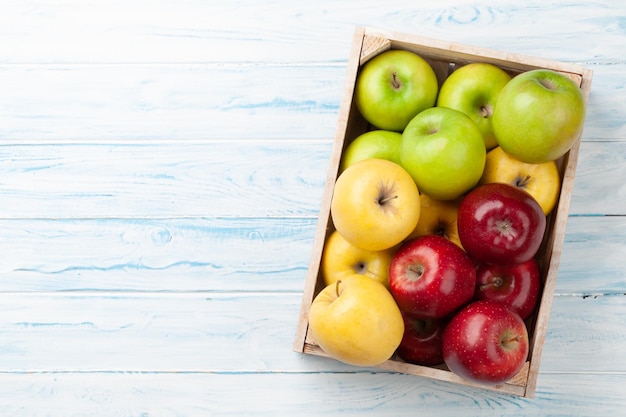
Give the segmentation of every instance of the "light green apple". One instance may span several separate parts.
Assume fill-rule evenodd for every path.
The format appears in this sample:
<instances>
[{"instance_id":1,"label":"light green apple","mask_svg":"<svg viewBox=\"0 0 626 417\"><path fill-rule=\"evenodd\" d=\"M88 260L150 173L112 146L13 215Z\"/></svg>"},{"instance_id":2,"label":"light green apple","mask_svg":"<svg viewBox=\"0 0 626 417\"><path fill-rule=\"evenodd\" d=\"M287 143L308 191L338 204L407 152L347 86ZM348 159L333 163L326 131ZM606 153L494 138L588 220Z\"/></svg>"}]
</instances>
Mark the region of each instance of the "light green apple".
<instances>
[{"instance_id":1,"label":"light green apple","mask_svg":"<svg viewBox=\"0 0 626 417\"><path fill-rule=\"evenodd\" d=\"M537 164L556 160L567 153L582 133L586 109L585 99L578 85L564 74L545 69L538 69L522 73L514 77L501 91L493 117L493 127L498 143L507 154L523 162Z\"/></svg>"},{"instance_id":2,"label":"light green apple","mask_svg":"<svg viewBox=\"0 0 626 417\"><path fill-rule=\"evenodd\" d=\"M400 154L401 166L410 173L421 192L432 198L440 200L450 200L458 198L477 184L482 175L486 158L486 150L481 132L475 123L466 115L460 111L443 107L433 107L422 112L410 121L403 133Z\"/></svg>"},{"instance_id":3,"label":"light green apple","mask_svg":"<svg viewBox=\"0 0 626 417\"><path fill-rule=\"evenodd\" d=\"M404 50L388 50L376 56L364 64L357 77L354 95L357 107L362 116L377 129L401 132L412 118L421 111L435 105L438 91L438 82L435 72L428 62L418 55L410 51Z\"/></svg>"},{"instance_id":4,"label":"light green apple","mask_svg":"<svg viewBox=\"0 0 626 417\"><path fill-rule=\"evenodd\" d=\"M402 136L399 132L380 130L374 130L363 133L353 140L346 148L342 156L341 171L343 171L354 163L364 159L374 158L383 159L399 164L399 149Z\"/></svg>"},{"instance_id":5,"label":"light green apple","mask_svg":"<svg viewBox=\"0 0 626 417\"><path fill-rule=\"evenodd\" d=\"M475 62L463 66L457 69L446 79L441 87L437 101L437 106L450 108L461 111L470 117L477 125L483 135L485 145L488 150L498 146L492 127L492 117L500 92L511 79L510 75L502 69L492 64L484 62Z\"/></svg>"}]
</instances>

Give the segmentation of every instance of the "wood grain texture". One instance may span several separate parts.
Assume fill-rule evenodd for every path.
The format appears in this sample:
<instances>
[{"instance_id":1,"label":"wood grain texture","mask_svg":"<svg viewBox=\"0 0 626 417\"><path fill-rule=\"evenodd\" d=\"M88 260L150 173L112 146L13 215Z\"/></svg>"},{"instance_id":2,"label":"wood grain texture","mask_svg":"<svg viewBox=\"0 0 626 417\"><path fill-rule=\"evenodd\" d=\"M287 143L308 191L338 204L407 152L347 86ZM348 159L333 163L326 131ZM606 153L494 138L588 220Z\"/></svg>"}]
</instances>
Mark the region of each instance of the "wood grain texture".
<instances>
[{"instance_id":1,"label":"wood grain texture","mask_svg":"<svg viewBox=\"0 0 626 417\"><path fill-rule=\"evenodd\" d=\"M53 291L126 291L139 292L162 291L170 292L221 291L265 292L280 291L299 292L303 289L316 227L316 218L182 218L178 219L58 219L0 220L0 292ZM623 260L626 255L626 220L621 216L576 216L569 218L556 290L559 295L593 296L600 294L621 294L626 292L626 274L623 268Z\"/></svg>"},{"instance_id":2,"label":"wood grain texture","mask_svg":"<svg viewBox=\"0 0 626 417\"><path fill-rule=\"evenodd\" d=\"M626 382L623 375L584 374L574 377L561 374L541 374L541 388L533 401L469 389L457 389L443 382L438 383L401 374L337 373L276 374L238 373L74 373L52 372L40 374L0 374L0 402L6 415L17 417L58 417L70 415L143 416L237 416L248 414L259 416L294 415L319 416L338 414L344 416L388 416L391 409L398 416L414 416L418 408L420 416L445 417L463 416L516 417L522 413L526 415L565 417L584 417L596 415L599 409L619 416L626 403L623 396L613 388ZM240 396L239 400L233 399L233 395Z\"/></svg>"},{"instance_id":3,"label":"wood grain texture","mask_svg":"<svg viewBox=\"0 0 626 417\"><path fill-rule=\"evenodd\" d=\"M4 203L0 210L0 218L79 218L236 217L274 216L281 217L314 217L318 212L331 143L327 141L261 142L216 141L202 144L185 142L155 145L130 145L110 144L0 147L0 191Z\"/></svg>"},{"instance_id":4,"label":"wood grain texture","mask_svg":"<svg viewBox=\"0 0 626 417\"><path fill-rule=\"evenodd\" d=\"M131 144L109 143L80 144L0 145L0 219L39 218L147 218L194 217L315 217L319 211L332 145L331 140L233 141L220 141L165 143L135 143ZM622 180L626 174L626 143L611 141L582 142L570 210L570 215L624 215L626 211L626 190Z\"/></svg>"},{"instance_id":5,"label":"wood grain texture","mask_svg":"<svg viewBox=\"0 0 626 417\"><path fill-rule=\"evenodd\" d=\"M307 356L291 351L301 297L300 293L266 292L218 292L170 294L154 293L83 292L76 293L4 293L0 295L0 353L3 372L13 373L58 371L69 372L229 372L233 373L320 372L372 373L373 369L351 367L330 359ZM558 296L554 299L540 371L550 373L626 373L626 358L621 354L626 338L626 296Z\"/></svg>"},{"instance_id":6,"label":"wood grain texture","mask_svg":"<svg viewBox=\"0 0 626 417\"><path fill-rule=\"evenodd\" d=\"M80 142L85 143L150 141L259 139L264 141L278 139L333 139L336 126L347 62L265 64L85 64L81 65L59 64L0 65L0 91L16 91L16 94L0 94L0 139L5 143ZM593 62L589 67L594 74L583 141L622 140L626 135L626 123L620 115L626 113L626 81L622 75L626 70L626 62L603 66Z\"/></svg>"},{"instance_id":7,"label":"wood grain texture","mask_svg":"<svg viewBox=\"0 0 626 417\"><path fill-rule=\"evenodd\" d=\"M297 292L302 290L315 229L315 219L213 218L192 218L186 219L142 220L124 219L83 220L20 220L0 221L0 275L8 278L0 280L0 291L166 291L170 292L239 291L290 291Z\"/></svg>"},{"instance_id":8,"label":"wood grain texture","mask_svg":"<svg viewBox=\"0 0 626 417\"><path fill-rule=\"evenodd\" d=\"M218 2L201 0L3 2L0 22L0 416L204 416L216 415L433 416L556 416L625 415L626 278L622 265L626 250L626 190L623 185L626 150L626 5L615 1L504 1L442 0L428 4L402 1L290 2L282 0ZM355 368L331 360L294 353L291 348L344 85L348 53L355 24L586 65L594 74L557 287L534 401L385 371Z\"/></svg>"},{"instance_id":9,"label":"wood grain texture","mask_svg":"<svg viewBox=\"0 0 626 417\"><path fill-rule=\"evenodd\" d=\"M435 3L408 4L401 0L393 0L383 3L372 0L348 3L325 0L313 3L272 0L261 3L250 0L240 0L226 4L196 0L173 2L168 0L124 2L120 1L83 3L79 0L65 0L54 4L39 0L26 3L14 2L5 6L0 26L0 55L5 63L67 62L71 63L118 62L307 62L344 60L350 44L350 38L355 25L369 25L411 33L425 34L438 38L453 41L463 40L472 44L508 49L513 45L517 51L547 58L582 62L595 61L612 63L623 58L619 53L626 46L623 24L626 13L623 6L609 0L590 3L580 0L546 3L541 0L531 0L522 4L514 0L499 1L497 5L467 0L442 0ZM29 48L15 48L26 43Z\"/></svg>"},{"instance_id":10,"label":"wood grain texture","mask_svg":"<svg viewBox=\"0 0 626 417\"><path fill-rule=\"evenodd\" d=\"M60 141L140 140L215 139L261 138L265 139L324 138L318 127L325 127L327 132L333 131L343 79L341 65L313 65L310 73L298 65L231 64L226 66L215 64L142 64L41 65L9 65L0 67L0 90L15 88L20 94L0 97L1 122L4 128L0 138L19 142L45 140Z\"/></svg>"}]
</instances>

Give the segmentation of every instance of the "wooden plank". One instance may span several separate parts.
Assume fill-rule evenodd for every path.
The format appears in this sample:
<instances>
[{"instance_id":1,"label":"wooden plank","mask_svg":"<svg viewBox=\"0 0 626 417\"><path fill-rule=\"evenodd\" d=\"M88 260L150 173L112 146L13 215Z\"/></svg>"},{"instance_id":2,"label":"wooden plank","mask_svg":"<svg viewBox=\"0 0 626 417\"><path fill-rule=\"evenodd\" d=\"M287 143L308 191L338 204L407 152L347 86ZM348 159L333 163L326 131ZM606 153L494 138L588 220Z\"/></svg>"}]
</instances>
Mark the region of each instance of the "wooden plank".
<instances>
[{"instance_id":1,"label":"wooden plank","mask_svg":"<svg viewBox=\"0 0 626 417\"><path fill-rule=\"evenodd\" d=\"M626 271L623 265L626 258L626 218L622 216L617 217L594 216L596 217L569 217L557 285L557 294L577 294L584 295L607 294L622 294L626 292Z\"/></svg>"},{"instance_id":2,"label":"wooden plank","mask_svg":"<svg viewBox=\"0 0 626 417\"><path fill-rule=\"evenodd\" d=\"M131 416L164 416L253 415L258 416L301 415L305 409L305 415L332 415L341 409L341 415L353 416L414 416L417 408L420 416L447 417L470 415L513 417L523 416L585 417L593 415L621 415L626 403L625 398L616 387L622 387L626 382L625 374L589 374L571 375L549 374L541 376L537 398L531 400L496 394L396 374L254 373L116 373L65 373L52 372L29 374L0 374L0 404L5 414L14 417L52 417L72 415L94 415L112 417ZM246 401L234 401L240 394Z\"/></svg>"},{"instance_id":3,"label":"wooden plank","mask_svg":"<svg viewBox=\"0 0 626 417\"><path fill-rule=\"evenodd\" d=\"M195 293L135 293L103 292L39 293L0 293L0 373L13 372L210 372L214 373L277 372L355 372L364 373L377 372L369 368L355 368L330 359L296 353L291 351L302 293L277 292L239 293L208 291ZM623 354L623 347L626 342L626 296L582 297L558 296L554 299L540 373L626 373L626 359Z\"/></svg>"},{"instance_id":4,"label":"wooden plank","mask_svg":"<svg viewBox=\"0 0 626 417\"><path fill-rule=\"evenodd\" d=\"M313 217L318 213L331 146L331 141L259 141L250 143L234 141L216 141L208 143L184 143L124 145L113 144L95 145L0 146L0 194L2 198L0 218L92 218L219 217L223 216L252 217L274 216L281 217Z\"/></svg>"},{"instance_id":5,"label":"wooden plank","mask_svg":"<svg viewBox=\"0 0 626 417\"><path fill-rule=\"evenodd\" d=\"M104 293L0 293L0 372L63 370L87 372L100 371L141 372L251 372L281 370L313 370L320 366L320 361L306 361L290 350L300 298L300 293L225 293L221 292L160 294ZM332 371L351 369L346 365L331 364Z\"/></svg>"},{"instance_id":6,"label":"wooden plank","mask_svg":"<svg viewBox=\"0 0 626 417\"><path fill-rule=\"evenodd\" d=\"M96 142L103 140L125 141L132 140L178 140L258 138L271 139L307 139L332 138L345 70L344 65L330 64L308 66L284 64L269 65L263 64L192 64L177 65L149 64L32 65L0 66L0 121L3 127L0 138L20 143L42 140Z\"/></svg>"},{"instance_id":7,"label":"wooden plank","mask_svg":"<svg viewBox=\"0 0 626 417\"><path fill-rule=\"evenodd\" d=\"M547 4L540 0L527 1L521 4L513 0L500 1L497 5L461 3L455 0L443 0L437 3L408 4L398 1L383 3L371 0L355 3L342 4L328 0L305 4L274 0L261 3L250 0L236 2L237 6L199 0L188 0L183 5L165 0L152 1L148 4L102 1L90 2L89 6L78 0L65 0L60 4L41 1L25 3L17 2L4 5L0 25L0 56L3 62L61 62L82 63L105 62L271 62L297 61L344 60L354 25L378 26L402 32L425 34L450 41L460 41L554 59L582 62L614 60L626 43L624 32L619 29L626 12L623 3L606 0L591 3L580 0ZM521 28L532 28L522 33L511 29L511 21Z\"/></svg>"},{"instance_id":8,"label":"wooden plank","mask_svg":"<svg viewBox=\"0 0 626 417\"><path fill-rule=\"evenodd\" d=\"M240 291L302 291L312 251L317 222L315 218L230 218L129 219L51 219L0 220L0 292L27 291ZM626 272L623 267L623 260L626 256L626 218L621 216L569 217L555 293L562 295L620 294L626 292Z\"/></svg>"},{"instance_id":9,"label":"wooden plank","mask_svg":"<svg viewBox=\"0 0 626 417\"><path fill-rule=\"evenodd\" d=\"M90 145L68 144L61 146L46 144L34 146L12 145L0 146L0 218L91 218L236 217L316 217L320 210L327 169L332 154L332 141L224 141L169 143L109 144ZM570 210L570 215L626 215L626 191L621 183L626 174L626 142L582 142Z\"/></svg>"},{"instance_id":10,"label":"wooden plank","mask_svg":"<svg viewBox=\"0 0 626 417\"><path fill-rule=\"evenodd\" d=\"M614 179L626 177L626 142L582 142L570 208L570 215L626 215L626 188L618 183L614 183Z\"/></svg>"},{"instance_id":11,"label":"wooden plank","mask_svg":"<svg viewBox=\"0 0 626 417\"><path fill-rule=\"evenodd\" d=\"M166 291L171 292L194 291L289 291L298 292L302 290L316 226L315 219L286 218L278 219L250 218L182 218L184 219L142 220L115 219L95 220L0 220L0 292L31 291Z\"/></svg>"},{"instance_id":12,"label":"wooden plank","mask_svg":"<svg viewBox=\"0 0 626 417\"><path fill-rule=\"evenodd\" d=\"M291 63L269 65L263 64L105 64L71 65L52 64L38 65L0 65L0 122L3 127L0 136L4 143L32 143L165 141L221 139L332 139L335 133L343 85L347 69L345 62L326 62L307 65ZM626 136L626 120L615 115L626 113L626 88L623 76L626 64L622 62L614 65L591 64L594 74L583 141L625 140ZM344 59L350 53L346 49Z\"/></svg>"}]
</instances>

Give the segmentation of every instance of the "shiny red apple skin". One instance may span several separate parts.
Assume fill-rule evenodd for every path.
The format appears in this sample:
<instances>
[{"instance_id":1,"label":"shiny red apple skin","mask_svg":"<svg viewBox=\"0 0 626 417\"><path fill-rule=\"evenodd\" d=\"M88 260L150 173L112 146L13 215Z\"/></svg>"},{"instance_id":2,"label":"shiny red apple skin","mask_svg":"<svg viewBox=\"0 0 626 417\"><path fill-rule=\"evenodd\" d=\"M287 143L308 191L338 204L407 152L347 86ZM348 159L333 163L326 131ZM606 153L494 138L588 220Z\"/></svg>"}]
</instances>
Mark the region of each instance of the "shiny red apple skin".
<instances>
[{"instance_id":1,"label":"shiny red apple skin","mask_svg":"<svg viewBox=\"0 0 626 417\"><path fill-rule=\"evenodd\" d=\"M405 242L399 248L392 259L389 271L389 285L390 291L402 311L420 318L443 318L454 312L472 299L475 291L476 275L475 264L461 248L446 238L438 235L426 235Z\"/></svg>"},{"instance_id":2,"label":"shiny red apple skin","mask_svg":"<svg viewBox=\"0 0 626 417\"><path fill-rule=\"evenodd\" d=\"M402 312L405 328L403 338L396 352L397 356L406 362L426 366L435 366L443 363L442 336L447 321L443 319L427 319L417 318Z\"/></svg>"},{"instance_id":3,"label":"shiny red apple skin","mask_svg":"<svg viewBox=\"0 0 626 417\"><path fill-rule=\"evenodd\" d=\"M522 319L528 318L534 311L538 301L541 287L541 276L539 267L535 257L521 264L503 265L481 264L477 267L476 300L491 300L501 302L519 314Z\"/></svg>"},{"instance_id":4,"label":"shiny red apple skin","mask_svg":"<svg viewBox=\"0 0 626 417\"><path fill-rule=\"evenodd\" d=\"M450 321L444 331L442 341L443 357L448 368L454 373L470 381L486 385L494 385L508 381L521 370L527 358L529 350L528 332L524 322L519 315L501 303L489 300L483 300L470 303L457 313Z\"/></svg>"},{"instance_id":5,"label":"shiny red apple skin","mask_svg":"<svg viewBox=\"0 0 626 417\"><path fill-rule=\"evenodd\" d=\"M546 227L546 218L541 207L530 194L509 184L501 183L490 183L476 187L463 197L459 206L458 221L459 237L463 247L474 260L481 263L504 264L517 264L525 262L535 256L541 244Z\"/></svg>"}]
</instances>

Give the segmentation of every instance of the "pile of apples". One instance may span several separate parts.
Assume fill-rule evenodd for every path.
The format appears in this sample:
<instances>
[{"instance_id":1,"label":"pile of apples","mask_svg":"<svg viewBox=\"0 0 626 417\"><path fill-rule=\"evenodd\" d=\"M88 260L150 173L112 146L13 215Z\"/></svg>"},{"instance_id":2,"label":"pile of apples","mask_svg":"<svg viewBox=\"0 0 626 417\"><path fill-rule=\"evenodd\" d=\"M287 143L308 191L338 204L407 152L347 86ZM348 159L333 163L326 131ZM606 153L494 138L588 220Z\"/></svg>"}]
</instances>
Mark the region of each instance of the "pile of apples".
<instances>
[{"instance_id":1,"label":"pile of apples","mask_svg":"<svg viewBox=\"0 0 626 417\"><path fill-rule=\"evenodd\" d=\"M537 259L546 229L546 217L554 208L560 193L560 176L556 161L568 151L581 134L585 115L585 101L580 89L571 79L553 70L537 69L512 76L501 68L482 61L459 66L440 85L431 64L415 53L407 50L388 50L365 63L358 74L353 96L358 110L372 128L347 144L333 190L331 213L333 226L322 251L321 272L325 285L312 302L309 313L309 328L316 343L331 357L358 366L375 366L391 358L426 366L445 366L454 373L477 383L500 384L519 373L529 354L529 336L526 321L534 314L541 296L542 278Z\"/></svg>"}]
</instances>

